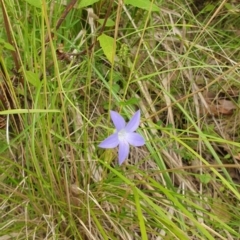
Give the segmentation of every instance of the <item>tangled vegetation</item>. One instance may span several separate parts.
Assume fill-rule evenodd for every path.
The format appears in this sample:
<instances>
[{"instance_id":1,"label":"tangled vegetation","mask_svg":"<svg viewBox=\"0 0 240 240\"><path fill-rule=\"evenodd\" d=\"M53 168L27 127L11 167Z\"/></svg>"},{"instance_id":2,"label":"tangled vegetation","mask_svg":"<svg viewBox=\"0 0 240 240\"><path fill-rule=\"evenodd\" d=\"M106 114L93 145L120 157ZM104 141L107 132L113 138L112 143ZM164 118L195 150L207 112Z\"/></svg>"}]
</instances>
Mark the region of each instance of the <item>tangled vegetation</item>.
<instances>
[{"instance_id":1,"label":"tangled vegetation","mask_svg":"<svg viewBox=\"0 0 240 240\"><path fill-rule=\"evenodd\" d=\"M192 1L174 0L168 1L152 0L67 0L0 0L1 12L0 63L1 68L0 89L0 239L92 239L97 240L166 239L240 239L240 134L239 94L240 84L239 1ZM110 118L110 110L120 113L127 122L139 108L141 113L140 125L137 131L145 140L145 146L130 147L129 157L119 166L117 148L105 149L99 148L99 144L114 132L114 127Z\"/></svg>"}]
</instances>

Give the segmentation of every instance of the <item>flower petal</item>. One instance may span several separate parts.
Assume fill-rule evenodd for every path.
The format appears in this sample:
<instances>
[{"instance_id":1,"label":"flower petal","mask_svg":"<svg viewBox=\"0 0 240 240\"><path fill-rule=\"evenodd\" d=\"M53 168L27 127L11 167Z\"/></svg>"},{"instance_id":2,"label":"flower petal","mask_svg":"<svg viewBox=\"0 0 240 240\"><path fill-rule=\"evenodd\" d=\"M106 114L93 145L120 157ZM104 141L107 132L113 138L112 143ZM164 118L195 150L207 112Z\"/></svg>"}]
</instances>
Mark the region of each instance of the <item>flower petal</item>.
<instances>
[{"instance_id":1,"label":"flower petal","mask_svg":"<svg viewBox=\"0 0 240 240\"><path fill-rule=\"evenodd\" d=\"M129 144L125 141L121 141L119 144L119 150L118 154L119 158L119 165L121 165L125 160L128 157L129 153Z\"/></svg>"},{"instance_id":2,"label":"flower petal","mask_svg":"<svg viewBox=\"0 0 240 240\"><path fill-rule=\"evenodd\" d=\"M110 111L111 118L117 131L119 131L125 127L126 123L123 117L118 113L114 111Z\"/></svg>"},{"instance_id":3,"label":"flower petal","mask_svg":"<svg viewBox=\"0 0 240 240\"><path fill-rule=\"evenodd\" d=\"M98 145L101 148L107 148L105 149L113 148L117 147L119 143L118 135L119 134L115 133L111 135L103 141Z\"/></svg>"},{"instance_id":4,"label":"flower petal","mask_svg":"<svg viewBox=\"0 0 240 240\"><path fill-rule=\"evenodd\" d=\"M125 138L128 143L136 147L141 146L143 146L145 144L145 140L144 139L140 134L136 133L129 133L125 136L127 137Z\"/></svg>"},{"instance_id":5,"label":"flower petal","mask_svg":"<svg viewBox=\"0 0 240 240\"><path fill-rule=\"evenodd\" d=\"M140 110L138 110L133 116L126 126L125 128L126 132L134 132L138 127L140 123Z\"/></svg>"}]
</instances>

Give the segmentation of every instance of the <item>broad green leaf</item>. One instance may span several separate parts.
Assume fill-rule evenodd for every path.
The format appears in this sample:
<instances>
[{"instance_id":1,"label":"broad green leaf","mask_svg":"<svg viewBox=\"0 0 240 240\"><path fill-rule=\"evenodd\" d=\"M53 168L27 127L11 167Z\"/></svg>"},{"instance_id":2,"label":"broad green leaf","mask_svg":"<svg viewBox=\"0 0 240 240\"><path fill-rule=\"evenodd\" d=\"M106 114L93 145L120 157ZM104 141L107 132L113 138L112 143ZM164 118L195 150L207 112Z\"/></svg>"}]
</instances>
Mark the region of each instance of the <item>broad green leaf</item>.
<instances>
[{"instance_id":1,"label":"broad green leaf","mask_svg":"<svg viewBox=\"0 0 240 240\"><path fill-rule=\"evenodd\" d=\"M80 0L80 3L78 4L78 8L83 8L93 4L99 1L100 0Z\"/></svg>"},{"instance_id":2,"label":"broad green leaf","mask_svg":"<svg viewBox=\"0 0 240 240\"><path fill-rule=\"evenodd\" d=\"M120 89L120 88L119 84L114 84L113 83L112 88L115 93L119 93Z\"/></svg>"},{"instance_id":3,"label":"broad green leaf","mask_svg":"<svg viewBox=\"0 0 240 240\"><path fill-rule=\"evenodd\" d=\"M133 98L128 99L130 100L125 101L121 101L120 100L119 105L124 106L135 105L136 104L137 105L139 103L140 99L138 98L133 97Z\"/></svg>"},{"instance_id":4,"label":"broad green leaf","mask_svg":"<svg viewBox=\"0 0 240 240\"><path fill-rule=\"evenodd\" d=\"M6 42L4 45L4 49L5 47L6 49L14 51L15 50L13 46L10 44Z\"/></svg>"},{"instance_id":5,"label":"broad green leaf","mask_svg":"<svg viewBox=\"0 0 240 240\"><path fill-rule=\"evenodd\" d=\"M26 71L26 73L27 81L34 86L37 87L40 85L40 80L37 74L33 72L29 71Z\"/></svg>"},{"instance_id":6,"label":"broad green leaf","mask_svg":"<svg viewBox=\"0 0 240 240\"><path fill-rule=\"evenodd\" d=\"M202 11L204 13L210 12L215 10L215 5L213 4L207 4Z\"/></svg>"},{"instance_id":7,"label":"broad green leaf","mask_svg":"<svg viewBox=\"0 0 240 240\"><path fill-rule=\"evenodd\" d=\"M41 8L42 2L42 0L25 0L26 2L33 6L37 8Z\"/></svg>"},{"instance_id":8,"label":"broad green leaf","mask_svg":"<svg viewBox=\"0 0 240 240\"><path fill-rule=\"evenodd\" d=\"M139 8L146 10L157 11L155 12L159 11L159 7L151 2L151 0L126 0L123 2L127 5L128 4L133 6Z\"/></svg>"},{"instance_id":9,"label":"broad green leaf","mask_svg":"<svg viewBox=\"0 0 240 240\"><path fill-rule=\"evenodd\" d=\"M108 18L106 23L106 27L111 27L115 25L115 23L112 19ZM105 20L106 19L99 19L97 20L102 26L103 24Z\"/></svg>"},{"instance_id":10,"label":"broad green leaf","mask_svg":"<svg viewBox=\"0 0 240 240\"><path fill-rule=\"evenodd\" d=\"M200 175L199 176L200 181L204 184L208 184L212 179L211 175L207 173L208 174L204 174Z\"/></svg>"},{"instance_id":11,"label":"broad green leaf","mask_svg":"<svg viewBox=\"0 0 240 240\"><path fill-rule=\"evenodd\" d=\"M224 6L227 10L234 11L236 8L230 3L225 3Z\"/></svg>"},{"instance_id":12,"label":"broad green leaf","mask_svg":"<svg viewBox=\"0 0 240 240\"><path fill-rule=\"evenodd\" d=\"M115 51L114 50L114 38L111 37L104 34L103 34L99 36L98 39L100 43L100 45L105 55L111 64L113 64L113 59Z\"/></svg>"},{"instance_id":13,"label":"broad green leaf","mask_svg":"<svg viewBox=\"0 0 240 240\"><path fill-rule=\"evenodd\" d=\"M2 39L0 37L0 45L4 46L2 47L9 50L13 50L14 51L15 50L13 46L7 42L6 42Z\"/></svg>"}]
</instances>

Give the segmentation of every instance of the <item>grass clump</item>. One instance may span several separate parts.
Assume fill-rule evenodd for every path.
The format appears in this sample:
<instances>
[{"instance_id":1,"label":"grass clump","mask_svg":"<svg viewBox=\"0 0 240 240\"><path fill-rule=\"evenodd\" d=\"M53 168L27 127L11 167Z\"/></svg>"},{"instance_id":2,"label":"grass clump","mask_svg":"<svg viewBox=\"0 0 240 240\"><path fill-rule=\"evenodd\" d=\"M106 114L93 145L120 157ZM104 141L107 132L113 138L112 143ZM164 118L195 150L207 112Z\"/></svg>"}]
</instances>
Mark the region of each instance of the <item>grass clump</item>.
<instances>
[{"instance_id":1,"label":"grass clump","mask_svg":"<svg viewBox=\"0 0 240 240\"><path fill-rule=\"evenodd\" d=\"M25 239L30 238L45 239L240 239L239 176L239 74L238 17L239 5L235 2L218 1L199 4L196 0L190 4L182 1L148 1L137 6L133 2L91 1L90 6L74 1L20 1L16 3L6 0L1 2L1 35L0 128L0 239ZM139 148L131 148L129 157L122 166L118 165L116 149L101 149L97 145L113 132L109 114L110 110L118 111L127 121L137 109L141 109L141 123L138 131L145 139L146 145Z\"/></svg>"}]
</instances>

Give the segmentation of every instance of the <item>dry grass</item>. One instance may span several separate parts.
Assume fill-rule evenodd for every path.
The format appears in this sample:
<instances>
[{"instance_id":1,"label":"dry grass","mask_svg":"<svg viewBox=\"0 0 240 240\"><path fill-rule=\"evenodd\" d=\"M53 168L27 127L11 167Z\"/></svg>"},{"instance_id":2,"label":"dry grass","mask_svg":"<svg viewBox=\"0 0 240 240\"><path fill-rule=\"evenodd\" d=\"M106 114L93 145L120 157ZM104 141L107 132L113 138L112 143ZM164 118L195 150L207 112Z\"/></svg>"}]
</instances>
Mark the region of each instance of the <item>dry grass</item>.
<instances>
[{"instance_id":1,"label":"dry grass","mask_svg":"<svg viewBox=\"0 0 240 240\"><path fill-rule=\"evenodd\" d=\"M60 28L53 30L66 7L56 1L49 6L44 0L41 10L21 1L14 5L10 0L3 3L10 25L3 22L3 39L7 43L8 31L16 44L19 68L6 45L1 49L2 78L0 92L0 111L15 109L15 115L1 115L0 126L0 239L197 239L239 239L239 185L240 181L239 166L239 80L238 5L221 1L215 4L205 2L205 7L170 1L159 4L161 12L150 12L127 5L116 4L112 1L101 1L95 4L93 10L95 15L87 15L87 11L75 7L67 15ZM128 159L122 167L117 165L117 150L103 150L96 147L112 130L108 112L112 109L121 112L126 119L132 116L136 109L141 109L141 125L139 131L146 140L146 147L132 148ZM96 39L102 32L116 40L115 64L111 66ZM116 25L103 27L97 22L96 15L100 18L110 17ZM21 113L20 109L33 109L31 113ZM51 29L54 39L48 38Z\"/></svg>"}]
</instances>

